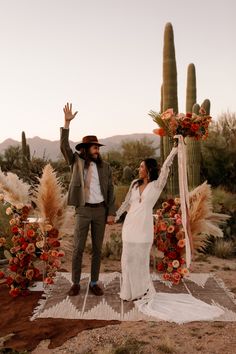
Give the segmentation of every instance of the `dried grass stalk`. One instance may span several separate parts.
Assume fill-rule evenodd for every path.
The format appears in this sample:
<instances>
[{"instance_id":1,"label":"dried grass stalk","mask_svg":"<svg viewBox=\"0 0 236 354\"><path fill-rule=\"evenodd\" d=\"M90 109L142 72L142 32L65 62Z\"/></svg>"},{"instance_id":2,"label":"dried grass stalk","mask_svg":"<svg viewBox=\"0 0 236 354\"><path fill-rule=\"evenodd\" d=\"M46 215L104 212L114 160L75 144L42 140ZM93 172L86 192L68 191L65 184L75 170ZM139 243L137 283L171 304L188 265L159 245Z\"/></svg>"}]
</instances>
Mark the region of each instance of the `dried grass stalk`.
<instances>
[{"instance_id":1,"label":"dried grass stalk","mask_svg":"<svg viewBox=\"0 0 236 354\"><path fill-rule=\"evenodd\" d=\"M207 236L211 235L215 237L223 237L223 233L219 226L219 225L224 223L230 216L225 214L215 213L213 211L212 197L212 193L210 185L205 182L197 187L192 191L190 193L190 208L189 212L190 226L191 231L193 240L194 249L201 248L206 243Z\"/></svg>"},{"instance_id":2,"label":"dried grass stalk","mask_svg":"<svg viewBox=\"0 0 236 354\"><path fill-rule=\"evenodd\" d=\"M43 221L48 223L59 230L65 222L66 212L66 197L62 191L62 186L60 182L57 177L55 172L50 164L48 164L44 167L42 177L39 179L39 183L35 190L34 197L34 202L36 203L39 214Z\"/></svg>"},{"instance_id":3,"label":"dried grass stalk","mask_svg":"<svg viewBox=\"0 0 236 354\"><path fill-rule=\"evenodd\" d=\"M29 185L21 180L19 178L16 174L9 172L5 174L0 169L0 187L3 191L5 200L7 201L16 207L20 205L26 205L30 203L29 198L29 193L30 185Z\"/></svg>"}]
</instances>

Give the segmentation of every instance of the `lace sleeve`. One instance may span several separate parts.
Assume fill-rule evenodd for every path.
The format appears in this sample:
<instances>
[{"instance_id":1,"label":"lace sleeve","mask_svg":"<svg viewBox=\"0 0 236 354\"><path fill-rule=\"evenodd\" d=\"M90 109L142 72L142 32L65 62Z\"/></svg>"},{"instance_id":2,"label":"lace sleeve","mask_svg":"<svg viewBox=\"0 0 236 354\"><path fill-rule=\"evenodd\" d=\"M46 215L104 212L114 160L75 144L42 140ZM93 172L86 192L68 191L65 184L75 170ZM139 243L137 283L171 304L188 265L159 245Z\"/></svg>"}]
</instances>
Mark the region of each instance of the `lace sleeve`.
<instances>
[{"instance_id":1,"label":"lace sleeve","mask_svg":"<svg viewBox=\"0 0 236 354\"><path fill-rule=\"evenodd\" d=\"M133 185L136 181L135 179L134 181L132 181L128 191L126 195L125 199L118 210L116 211L115 222L117 222L120 218L123 213L128 210L129 206L130 199Z\"/></svg>"},{"instance_id":2,"label":"lace sleeve","mask_svg":"<svg viewBox=\"0 0 236 354\"><path fill-rule=\"evenodd\" d=\"M173 147L170 153L166 159L161 169L160 175L159 176L157 180L155 181L154 182L155 187L159 189L161 194L161 192L165 186L169 173L170 166L172 165L173 161L174 158L178 151L178 149L177 147Z\"/></svg>"}]
</instances>

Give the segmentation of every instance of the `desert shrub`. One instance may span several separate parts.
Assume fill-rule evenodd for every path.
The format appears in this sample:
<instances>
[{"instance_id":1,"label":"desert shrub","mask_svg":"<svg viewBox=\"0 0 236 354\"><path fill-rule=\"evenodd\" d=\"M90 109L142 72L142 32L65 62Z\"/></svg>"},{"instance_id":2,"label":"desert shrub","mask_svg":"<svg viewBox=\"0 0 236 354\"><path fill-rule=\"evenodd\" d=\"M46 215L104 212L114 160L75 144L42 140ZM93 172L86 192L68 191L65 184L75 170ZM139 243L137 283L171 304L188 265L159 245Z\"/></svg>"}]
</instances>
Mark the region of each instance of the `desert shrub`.
<instances>
[{"instance_id":1,"label":"desert shrub","mask_svg":"<svg viewBox=\"0 0 236 354\"><path fill-rule=\"evenodd\" d=\"M235 254L236 248L236 244L233 242L234 241L217 238L214 243L213 248L213 255L219 258L227 259L233 257Z\"/></svg>"},{"instance_id":2,"label":"desert shrub","mask_svg":"<svg viewBox=\"0 0 236 354\"><path fill-rule=\"evenodd\" d=\"M231 193L226 191L222 188L217 188L213 190L213 203L214 211L217 212L227 214L231 216L231 218L226 221L226 223L221 226L222 229L224 234L224 238L229 239L235 240L236 242L236 194Z\"/></svg>"},{"instance_id":3,"label":"desert shrub","mask_svg":"<svg viewBox=\"0 0 236 354\"><path fill-rule=\"evenodd\" d=\"M119 186L115 186L115 203L116 209L118 209L124 200L129 188L129 186L127 185L121 185Z\"/></svg>"},{"instance_id":4,"label":"desert shrub","mask_svg":"<svg viewBox=\"0 0 236 354\"><path fill-rule=\"evenodd\" d=\"M213 203L214 211L217 212L222 212L222 206L227 210L232 211L236 210L236 194L231 193L226 191L224 188L220 187L219 187L212 190L213 194Z\"/></svg>"}]
</instances>

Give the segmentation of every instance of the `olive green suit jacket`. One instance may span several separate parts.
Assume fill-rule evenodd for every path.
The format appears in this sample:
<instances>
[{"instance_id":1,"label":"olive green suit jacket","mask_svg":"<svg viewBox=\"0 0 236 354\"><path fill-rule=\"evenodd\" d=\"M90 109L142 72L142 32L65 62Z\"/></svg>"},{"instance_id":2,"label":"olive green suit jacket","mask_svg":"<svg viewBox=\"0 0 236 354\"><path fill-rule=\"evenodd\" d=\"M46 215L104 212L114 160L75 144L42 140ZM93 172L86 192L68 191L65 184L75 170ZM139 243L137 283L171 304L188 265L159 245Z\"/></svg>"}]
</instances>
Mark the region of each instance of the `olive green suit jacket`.
<instances>
[{"instance_id":1,"label":"olive green suit jacket","mask_svg":"<svg viewBox=\"0 0 236 354\"><path fill-rule=\"evenodd\" d=\"M85 206L84 177L84 159L81 158L78 152L73 152L69 144L69 129L61 128L60 143L60 148L63 155L65 159L71 168L71 178L69 186L68 195L68 205L72 205L76 207ZM104 198L105 205L107 209L107 215L115 215L115 207L114 188L112 180L112 171L110 165L103 160L101 166L97 166L99 179L100 182L101 192Z\"/></svg>"}]
</instances>

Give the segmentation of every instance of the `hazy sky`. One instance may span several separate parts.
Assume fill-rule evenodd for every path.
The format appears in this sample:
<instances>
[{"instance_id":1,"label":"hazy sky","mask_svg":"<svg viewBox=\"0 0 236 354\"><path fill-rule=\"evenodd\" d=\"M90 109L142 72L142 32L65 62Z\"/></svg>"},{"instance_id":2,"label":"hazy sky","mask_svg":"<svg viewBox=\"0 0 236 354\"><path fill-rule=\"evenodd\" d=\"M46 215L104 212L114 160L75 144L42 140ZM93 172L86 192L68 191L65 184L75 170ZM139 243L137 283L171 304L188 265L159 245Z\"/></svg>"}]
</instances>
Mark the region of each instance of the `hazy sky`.
<instances>
[{"instance_id":1,"label":"hazy sky","mask_svg":"<svg viewBox=\"0 0 236 354\"><path fill-rule=\"evenodd\" d=\"M39 136L48 139L59 140L59 127L63 125L63 106L68 101L73 103L74 107L79 113L71 125L70 139L76 141L81 140L82 136L95 133L100 139L118 134L145 133L151 132L156 126L147 113L151 110L159 110L160 102L160 88L162 80L162 59L164 27L167 22L172 22L174 31L178 78L179 112L185 112L186 81L187 65L192 62L195 64L197 77L197 100L200 104L205 98L211 99L211 115L215 118L227 110L236 112L236 19L236 0L68 0L0 0L0 109L1 119L0 142L10 137L17 140L21 140L21 131L25 131L27 137Z\"/></svg>"}]
</instances>

